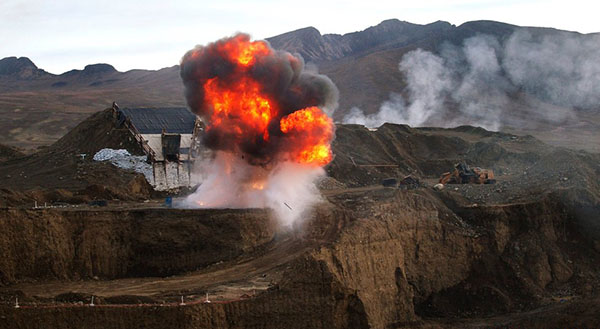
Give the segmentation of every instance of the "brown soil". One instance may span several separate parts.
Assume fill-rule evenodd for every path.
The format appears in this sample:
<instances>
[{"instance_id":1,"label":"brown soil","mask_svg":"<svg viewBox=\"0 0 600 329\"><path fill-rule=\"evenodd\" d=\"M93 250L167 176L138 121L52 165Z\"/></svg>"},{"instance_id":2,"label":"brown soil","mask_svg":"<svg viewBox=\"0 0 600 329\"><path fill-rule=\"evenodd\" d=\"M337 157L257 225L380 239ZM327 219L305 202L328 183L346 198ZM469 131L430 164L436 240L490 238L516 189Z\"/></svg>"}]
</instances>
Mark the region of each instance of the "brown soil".
<instances>
[{"instance_id":1,"label":"brown soil","mask_svg":"<svg viewBox=\"0 0 600 329\"><path fill-rule=\"evenodd\" d=\"M30 279L63 279L72 280L96 278L109 279L120 277L164 276L192 270L221 261L232 259L266 244L274 238L275 224L267 212L260 210L209 210L199 211L166 209L114 210L86 209L10 209L0 212L0 249L4 250L4 256L0 263L1 282L7 284Z\"/></svg>"},{"instance_id":2,"label":"brown soil","mask_svg":"<svg viewBox=\"0 0 600 329\"><path fill-rule=\"evenodd\" d=\"M0 144L0 162L6 161L12 159L18 158L23 156L24 154L16 148Z\"/></svg>"},{"instance_id":3,"label":"brown soil","mask_svg":"<svg viewBox=\"0 0 600 329\"><path fill-rule=\"evenodd\" d=\"M131 171L120 170L108 163L92 161L93 155L102 148L127 149L131 154L142 155L141 149L127 130L119 126L110 109L106 109L91 116L54 144L34 154L11 159L0 163L0 206L8 206L33 205L35 200L40 204L57 202L79 204L95 199L143 200L150 197L153 191L142 175Z\"/></svg>"},{"instance_id":4,"label":"brown soil","mask_svg":"<svg viewBox=\"0 0 600 329\"><path fill-rule=\"evenodd\" d=\"M0 327L120 328L133 327L170 328L433 328L578 327L591 328L600 326L597 315L600 292L600 234L599 155L550 147L532 138L491 132L472 127L449 129L415 129L397 125L387 125L374 132L355 126L339 126L334 147L336 158L327 170L332 178L322 183L324 200L299 228L289 231L274 229L265 212L250 210L177 210L158 207L158 202L114 204L105 209L67 209L39 210L7 208L0 233L4 258L0 271L5 285L1 288ZM431 188L437 177L460 160L497 171L497 185L449 185L440 192ZM380 187L381 178L400 177L409 174L420 179L424 186L408 189ZM18 296L22 308L12 308ZM94 295L96 307L84 306L90 302ZM203 304L207 291L212 302ZM183 295L186 305L177 305Z\"/></svg>"}]
</instances>

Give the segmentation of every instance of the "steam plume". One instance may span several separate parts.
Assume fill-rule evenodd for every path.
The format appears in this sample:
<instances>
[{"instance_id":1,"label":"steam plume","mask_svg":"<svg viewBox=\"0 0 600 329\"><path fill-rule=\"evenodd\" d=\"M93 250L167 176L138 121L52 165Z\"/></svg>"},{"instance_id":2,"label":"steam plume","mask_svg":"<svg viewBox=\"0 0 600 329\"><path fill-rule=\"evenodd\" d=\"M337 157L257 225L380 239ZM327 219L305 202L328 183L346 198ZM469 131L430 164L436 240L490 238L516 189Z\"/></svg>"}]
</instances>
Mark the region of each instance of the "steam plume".
<instances>
[{"instance_id":1,"label":"steam plume","mask_svg":"<svg viewBox=\"0 0 600 329\"><path fill-rule=\"evenodd\" d=\"M497 130L506 125L521 127L534 125L538 122L558 123L574 119L575 113L571 108L597 109L600 101L600 63L596 58L600 52L600 35L584 36L568 32L537 33L533 30L521 29L514 32L503 44L490 35L480 35L466 39L460 47L445 43L437 54L419 49L409 52L402 57L399 68L406 78L407 88L400 94L392 94L389 100L383 103L377 113L367 114L354 107L342 120L346 123L357 123L376 128L385 122L401 123L417 126L431 125L448 127L464 124L478 125L491 130ZM519 115L513 117L505 115L510 109Z\"/></svg>"}]
</instances>

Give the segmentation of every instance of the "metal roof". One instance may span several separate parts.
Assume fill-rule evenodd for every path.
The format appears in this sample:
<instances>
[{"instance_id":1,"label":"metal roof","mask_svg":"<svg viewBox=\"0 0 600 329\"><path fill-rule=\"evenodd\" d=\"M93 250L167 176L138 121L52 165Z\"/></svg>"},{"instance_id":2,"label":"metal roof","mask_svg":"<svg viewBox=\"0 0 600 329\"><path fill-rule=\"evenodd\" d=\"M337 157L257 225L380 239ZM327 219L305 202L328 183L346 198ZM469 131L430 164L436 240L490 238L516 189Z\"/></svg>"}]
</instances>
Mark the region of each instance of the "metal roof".
<instances>
[{"instance_id":1,"label":"metal roof","mask_svg":"<svg viewBox=\"0 0 600 329\"><path fill-rule=\"evenodd\" d=\"M119 110L119 120L129 119L133 125L140 134L159 134L165 131L168 133L189 134L193 133L196 116L186 108L125 108Z\"/></svg>"}]
</instances>

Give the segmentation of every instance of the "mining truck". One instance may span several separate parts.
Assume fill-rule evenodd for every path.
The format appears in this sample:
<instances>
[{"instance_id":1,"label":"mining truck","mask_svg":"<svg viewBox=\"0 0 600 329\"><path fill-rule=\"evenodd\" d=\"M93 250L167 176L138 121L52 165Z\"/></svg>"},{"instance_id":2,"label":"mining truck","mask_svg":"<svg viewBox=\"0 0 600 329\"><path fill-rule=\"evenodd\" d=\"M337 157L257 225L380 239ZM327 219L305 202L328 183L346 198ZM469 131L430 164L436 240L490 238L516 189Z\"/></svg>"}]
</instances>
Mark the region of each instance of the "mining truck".
<instances>
[{"instance_id":1,"label":"mining truck","mask_svg":"<svg viewBox=\"0 0 600 329\"><path fill-rule=\"evenodd\" d=\"M493 171L488 169L484 169L477 167L470 168L466 163L458 163L452 172L447 172L443 174L440 178L439 183L444 184L492 184L496 182Z\"/></svg>"}]
</instances>

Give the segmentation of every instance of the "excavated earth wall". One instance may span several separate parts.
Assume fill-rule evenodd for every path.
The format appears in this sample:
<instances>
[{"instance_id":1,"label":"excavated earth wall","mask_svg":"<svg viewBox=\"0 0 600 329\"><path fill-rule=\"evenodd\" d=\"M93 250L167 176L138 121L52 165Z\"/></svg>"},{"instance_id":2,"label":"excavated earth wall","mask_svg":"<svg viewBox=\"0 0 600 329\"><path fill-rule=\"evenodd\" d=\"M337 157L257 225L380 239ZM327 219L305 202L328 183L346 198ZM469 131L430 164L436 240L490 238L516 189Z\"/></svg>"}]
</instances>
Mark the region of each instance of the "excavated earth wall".
<instances>
[{"instance_id":1,"label":"excavated earth wall","mask_svg":"<svg viewBox=\"0 0 600 329\"><path fill-rule=\"evenodd\" d=\"M550 195L535 202L482 206L462 205L456 200L444 199L431 190L400 191L395 189L378 189L371 191L341 194L330 197L330 202L340 207L329 214L320 214L317 228L303 238L327 241L290 262L282 280L270 289L251 299L223 303L162 307L158 306L90 309L85 307L75 307L60 309L0 309L2 316L21 327L36 328L36 323L54 323L61 328L139 327L168 328L388 328L440 327L429 318L439 316L479 316L525 311L552 300L557 288L593 272L593 266L586 260L599 258L592 249L581 255L576 239L580 238L571 212ZM85 319L85 324L73 319Z\"/></svg>"},{"instance_id":2,"label":"excavated earth wall","mask_svg":"<svg viewBox=\"0 0 600 329\"><path fill-rule=\"evenodd\" d=\"M233 210L229 209L217 210L154 209L132 210L72 210L50 209L20 209L12 208L0 210L0 249L4 253L0 259L0 281L5 284L30 279L66 279L71 280L97 277L105 279L130 276L165 276L196 269L215 262L231 259L271 241L275 235L276 224L267 211L256 209Z\"/></svg>"},{"instance_id":3,"label":"excavated earth wall","mask_svg":"<svg viewBox=\"0 0 600 329\"><path fill-rule=\"evenodd\" d=\"M579 327L600 327L600 320L596 315L600 293L600 246L598 165L599 155L549 147L530 137L488 132L474 127L412 129L406 126L386 124L373 133L362 127L347 125L338 127L334 149L336 157L327 170L335 181L334 190L326 192L327 201L296 237L298 248L280 267L284 273L267 289L249 298L222 303L169 306L156 305L40 307L16 309L0 305L0 328L305 328L488 328L501 327L557 328L575 324ZM217 261L231 259L266 244L279 234L265 212L257 210L216 210L44 211L5 209L0 222L0 249L6 251L0 262L0 277L4 285L23 280L109 278L145 275L166 275L192 270ZM492 169L498 174L498 184L475 186L448 186L440 192L430 188L430 182L459 161ZM377 186L386 177L401 178L410 174L425 181L422 186L407 190Z\"/></svg>"}]
</instances>

